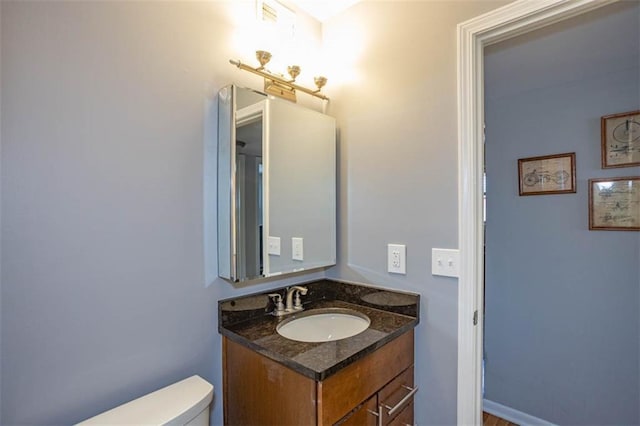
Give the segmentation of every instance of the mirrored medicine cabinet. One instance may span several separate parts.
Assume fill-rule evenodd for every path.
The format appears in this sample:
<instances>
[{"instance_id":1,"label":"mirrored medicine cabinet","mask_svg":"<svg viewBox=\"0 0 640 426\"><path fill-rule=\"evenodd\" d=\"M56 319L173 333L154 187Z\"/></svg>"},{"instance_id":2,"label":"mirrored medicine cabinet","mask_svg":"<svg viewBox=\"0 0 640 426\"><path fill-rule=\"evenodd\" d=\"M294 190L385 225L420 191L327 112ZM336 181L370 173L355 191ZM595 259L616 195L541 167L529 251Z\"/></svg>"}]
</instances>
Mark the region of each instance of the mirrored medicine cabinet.
<instances>
[{"instance_id":1,"label":"mirrored medicine cabinet","mask_svg":"<svg viewBox=\"0 0 640 426\"><path fill-rule=\"evenodd\" d=\"M336 135L335 118L290 102L248 89L231 85L221 89L218 95L218 273L220 277L235 282L275 276L334 265L336 261Z\"/></svg>"}]
</instances>

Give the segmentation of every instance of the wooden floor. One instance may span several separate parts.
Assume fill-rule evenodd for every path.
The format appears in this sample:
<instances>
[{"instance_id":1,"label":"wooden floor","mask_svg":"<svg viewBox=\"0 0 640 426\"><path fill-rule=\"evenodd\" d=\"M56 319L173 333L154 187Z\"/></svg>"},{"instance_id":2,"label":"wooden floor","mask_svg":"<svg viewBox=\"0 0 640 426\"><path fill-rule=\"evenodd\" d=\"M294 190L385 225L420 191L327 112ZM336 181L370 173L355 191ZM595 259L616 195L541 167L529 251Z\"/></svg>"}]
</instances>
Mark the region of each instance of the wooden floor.
<instances>
[{"instance_id":1,"label":"wooden floor","mask_svg":"<svg viewBox=\"0 0 640 426\"><path fill-rule=\"evenodd\" d=\"M503 419L490 414L485 412L483 412L483 425L486 426L519 426L515 424Z\"/></svg>"}]
</instances>

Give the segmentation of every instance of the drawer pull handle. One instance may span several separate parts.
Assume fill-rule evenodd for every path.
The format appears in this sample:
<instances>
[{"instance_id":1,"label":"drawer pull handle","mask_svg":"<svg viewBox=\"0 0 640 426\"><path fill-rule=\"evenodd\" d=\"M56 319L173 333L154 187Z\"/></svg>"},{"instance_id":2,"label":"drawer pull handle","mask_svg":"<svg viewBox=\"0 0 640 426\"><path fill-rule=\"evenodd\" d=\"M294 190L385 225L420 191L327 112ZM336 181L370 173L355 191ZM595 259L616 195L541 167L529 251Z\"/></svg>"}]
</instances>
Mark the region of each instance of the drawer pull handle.
<instances>
[{"instance_id":1,"label":"drawer pull handle","mask_svg":"<svg viewBox=\"0 0 640 426\"><path fill-rule=\"evenodd\" d=\"M369 409L367 409L367 412L377 417L376 426L382 426L382 420L383 422L382 415L383 415L382 410L382 406L380 406L378 407L379 411L377 412L375 412Z\"/></svg>"},{"instance_id":2,"label":"drawer pull handle","mask_svg":"<svg viewBox=\"0 0 640 426\"><path fill-rule=\"evenodd\" d=\"M386 409L389 410L387 414L387 416L392 416L406 404L414 395L418 390L418 387L413 388L413 389L407 386L403 385L402 386L403 388L410 391L406 396L393 407L389 407L389 406L383 404Z\"/></svg>"}]
</instances>

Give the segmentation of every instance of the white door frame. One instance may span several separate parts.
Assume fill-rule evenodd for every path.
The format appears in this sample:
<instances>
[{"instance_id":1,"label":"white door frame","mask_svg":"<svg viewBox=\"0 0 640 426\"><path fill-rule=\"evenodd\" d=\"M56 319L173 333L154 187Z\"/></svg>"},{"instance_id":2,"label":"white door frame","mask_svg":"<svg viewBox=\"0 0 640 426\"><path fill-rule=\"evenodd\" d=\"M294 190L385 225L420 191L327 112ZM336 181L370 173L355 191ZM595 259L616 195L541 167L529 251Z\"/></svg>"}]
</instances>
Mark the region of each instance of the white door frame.
<instances>
[{"instance_id":1,"label":"white door frame","mask_svg":"<svg viewBox=\"0 0 640 426\"><path fill-rule=\"evenodd\" d=\"M458 179L459 183L458 220L460 259L460 269L458 299L458 368L457 391L457 425L482 425L481 365L482 361L484 246L483 216L484 104L483 71L483 50L486 46L598 8L617 0L518 0L505 6L460 24L457 29L458 37ZM474 325L474 312L477 312L477 325Z\"/></svg>"}]
</instances>

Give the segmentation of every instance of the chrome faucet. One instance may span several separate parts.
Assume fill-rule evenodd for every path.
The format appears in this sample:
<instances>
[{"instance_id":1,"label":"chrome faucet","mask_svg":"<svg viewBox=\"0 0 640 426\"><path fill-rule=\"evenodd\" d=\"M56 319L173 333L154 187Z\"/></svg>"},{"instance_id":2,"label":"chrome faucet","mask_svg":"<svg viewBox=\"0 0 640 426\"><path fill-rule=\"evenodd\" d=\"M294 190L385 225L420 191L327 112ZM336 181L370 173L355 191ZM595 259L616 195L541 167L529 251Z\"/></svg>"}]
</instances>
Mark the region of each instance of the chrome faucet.
<instances>
[{"instance_id":1,"label":"chrome faucet","mask_svg":"<svg viewBox=\"0 0 640 426\"><path fill-rule=\"evenodd\" d=\"M306 287L296 286L292 286L287 289L286 300L286 305L285 312L291 312L301 310L303 310L300 295L306 295L308 290ZM295 294L295 302L294 299L294 292Z\"/></svg>"},{"instance_id":2,"label":"chrome faucet","mask_svg":"<svg viewBox=\"0 0 640 426\"><path fill-rule=\"evenodd\" d=\"M268 294L268 297L272 298L274 303L274 310L270 313L276 316L281 316L285 315L285 310L281 295L277 293L272 293L274 294Z\"/></svg>"}]
</instances>

